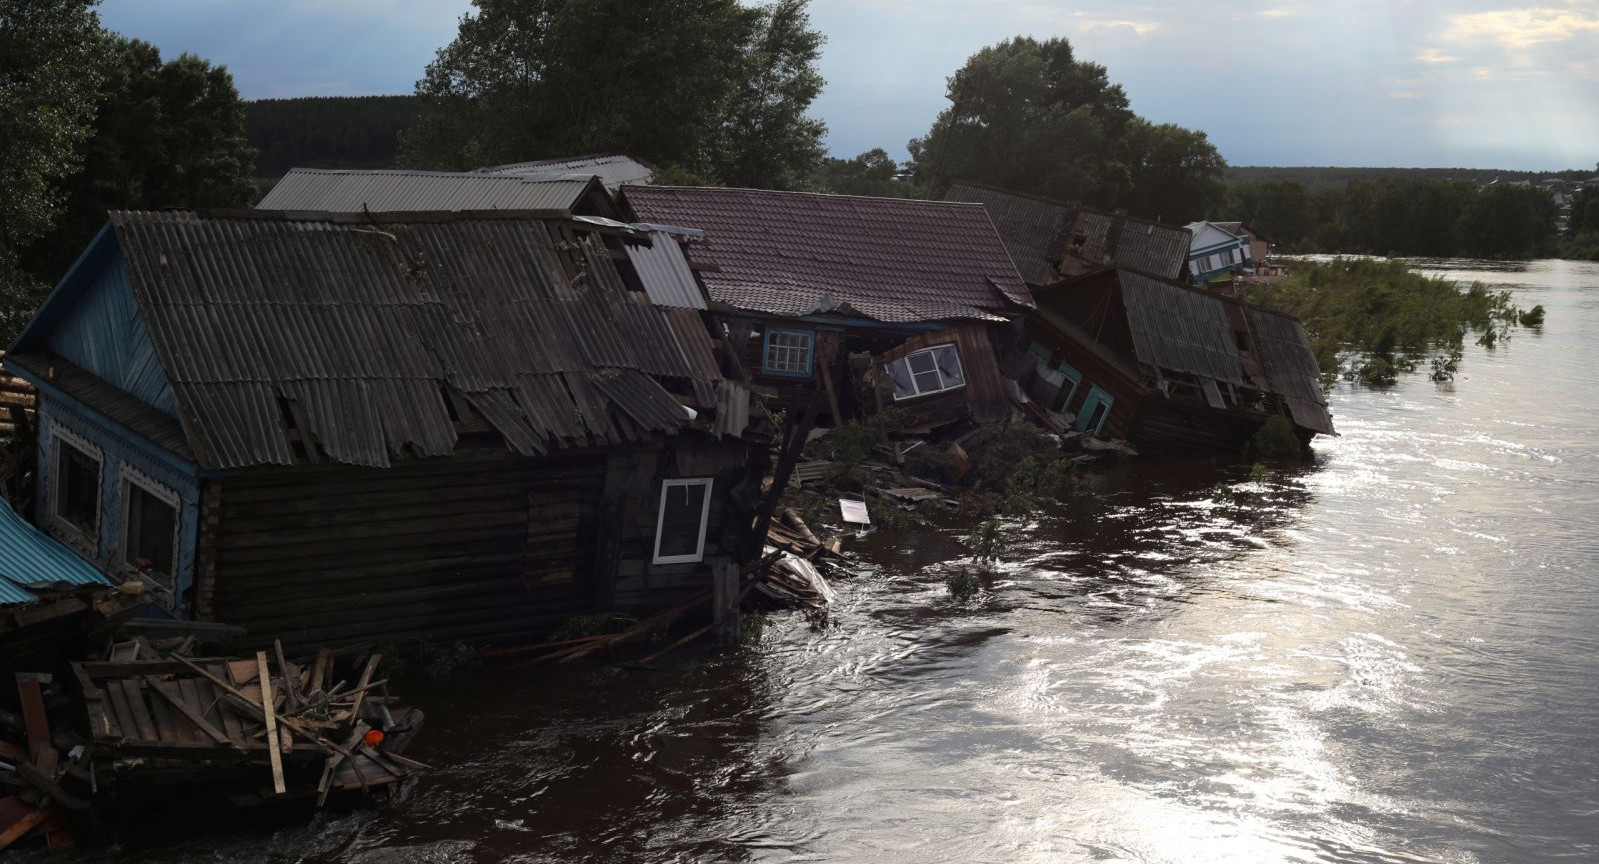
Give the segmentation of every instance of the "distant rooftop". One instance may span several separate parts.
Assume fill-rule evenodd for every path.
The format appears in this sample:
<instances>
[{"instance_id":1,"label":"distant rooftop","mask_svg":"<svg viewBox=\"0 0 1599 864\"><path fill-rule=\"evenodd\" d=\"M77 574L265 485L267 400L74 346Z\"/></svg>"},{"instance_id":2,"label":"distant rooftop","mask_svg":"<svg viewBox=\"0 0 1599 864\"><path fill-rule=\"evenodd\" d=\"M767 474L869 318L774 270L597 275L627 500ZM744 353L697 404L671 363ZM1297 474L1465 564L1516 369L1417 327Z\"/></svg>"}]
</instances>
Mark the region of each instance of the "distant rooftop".
<instances>
[{"instance_id":1,"label":"distant rooftop","mask_svg":"<svg viewBox=\"0 0 1599 864\"><path fill-rule=\"evenodd\" d=\"M594 174L541 173L497 174L400 170L331 170L297 168L289 171L255 207L262 210L345 212L408 212L486 210L572 210L596 182Z\"/></svg>"},{"instance_id":2,"label":"distant rooftop","mask_svg":"<svg viewBox=\"0 0 1599 864\"><path fill-rule=\"evenodd\" d=\"M607 189L615 193L624 184L643 184L651 182L654 174L654 167L628 156L619 154L595 154L584 156L537 160L480 168L477 173L496 175L503 174L520 175L558 173L577 173L598 176Z\"/></svg>"}]
</instances>

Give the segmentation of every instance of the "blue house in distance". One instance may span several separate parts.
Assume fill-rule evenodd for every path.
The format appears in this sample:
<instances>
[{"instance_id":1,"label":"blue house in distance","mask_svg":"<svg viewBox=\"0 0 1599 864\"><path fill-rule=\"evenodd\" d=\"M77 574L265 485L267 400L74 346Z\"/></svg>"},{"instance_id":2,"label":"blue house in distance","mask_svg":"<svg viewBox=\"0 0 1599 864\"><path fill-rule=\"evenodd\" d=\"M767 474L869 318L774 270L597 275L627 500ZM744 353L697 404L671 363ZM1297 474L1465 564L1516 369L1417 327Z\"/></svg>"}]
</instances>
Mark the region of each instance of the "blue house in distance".
<instances>
[{"instance_id":1,"label":"blue house in distance","mask_svg":"<svg viewBox=\"0 0 1599 864\"><path fill-rule=\"evenodd\" d=\"M39 390L36 524L108 577L140 579L166 615L243 625L252 641L305 645L421 639L491 641L539 635L564 618L594 611L648 612L710 588L713 573L732 574L746 556L762 466L749 458L749 390L723 376L703 311L652 301L651 278L697 285L670 237L615 222L572 217L564 211L380 214L115 212L3 358L6 368Z\"/></svg>"},{"instance_id":2,"label":"blue house in distance","mask_svg":"<svg viewBox=\"0 0 1599 864\"><path fill-rule=\"evenodd\" d=\"M1202 221L1187 224L1192 237L1188 258L1190 274L1195 282L1203 283L1254 267L1253 255L1249 238L1227 230L1215 223Z\"/></svg>"}]
</instances>

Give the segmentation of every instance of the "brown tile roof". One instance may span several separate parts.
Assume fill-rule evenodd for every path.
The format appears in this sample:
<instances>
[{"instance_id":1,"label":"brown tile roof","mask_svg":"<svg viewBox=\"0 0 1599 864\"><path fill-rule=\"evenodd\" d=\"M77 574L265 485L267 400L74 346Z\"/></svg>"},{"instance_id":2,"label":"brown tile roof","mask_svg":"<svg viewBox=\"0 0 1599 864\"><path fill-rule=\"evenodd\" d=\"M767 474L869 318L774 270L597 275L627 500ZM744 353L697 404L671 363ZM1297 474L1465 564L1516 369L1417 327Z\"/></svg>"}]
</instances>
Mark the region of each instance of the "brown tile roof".
<instances>
[{"instance_id":1,"label":"brown tile roof","mask_svg":"<svg viewBox=\"0 0 1599 864\"><path fill-rule=\"evenodd\" d=\"M1034 303L983 207L975 204L738 189L691 187L628 186L622 194L634 213L642 221L704 229L707 242L690 250L697 259L716 265L700 274L713 299L742 309L782 316L798 316L833 309L886 322L990 318Z\"/></svg>"}]
</instances>

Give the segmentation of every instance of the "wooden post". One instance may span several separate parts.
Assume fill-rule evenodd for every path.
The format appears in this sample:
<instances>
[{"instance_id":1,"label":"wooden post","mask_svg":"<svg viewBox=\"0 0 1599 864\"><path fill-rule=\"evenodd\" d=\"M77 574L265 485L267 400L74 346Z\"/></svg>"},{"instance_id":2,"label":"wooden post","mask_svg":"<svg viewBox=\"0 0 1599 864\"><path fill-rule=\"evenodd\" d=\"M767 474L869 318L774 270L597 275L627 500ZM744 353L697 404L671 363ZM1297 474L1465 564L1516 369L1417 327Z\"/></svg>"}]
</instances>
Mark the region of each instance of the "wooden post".
<instances>
[{"instance_id":1,"label":"wooden post","mask_svg":"<svg viewBox=\"0 0 1599 864\"><path fill-rule=\"evenodd\" d=\"M271 687L270 672L265 651L257 651L257 661L267 744L273 778L274 793L282 796L286 790L275 709L274 698Z\"/></svg>"},{"instance_id":2,"label":"wooden post","mask_svg":"<svg viewBox=\"0 0 1599 864\"><path fill-rule=\"evenodd\" d=\"M817 368L820 373L828 402L833 425L839 425L844 421L833 378L832 368L837 358L837 341L833 334L818 334Z\"/></svg>"},{"instance_id":3,"label":"wooden post","mask_svg":"<svg viewBox=\"0 0 1599 864\"><path fill-rule=\"evenodd\" d=\"M712 608L713 628L717 644L723 646L736 645L740 638L741 595L739 589L739 568L732 561L717 561L712 563Z\"/></svg>"}]
</instances>

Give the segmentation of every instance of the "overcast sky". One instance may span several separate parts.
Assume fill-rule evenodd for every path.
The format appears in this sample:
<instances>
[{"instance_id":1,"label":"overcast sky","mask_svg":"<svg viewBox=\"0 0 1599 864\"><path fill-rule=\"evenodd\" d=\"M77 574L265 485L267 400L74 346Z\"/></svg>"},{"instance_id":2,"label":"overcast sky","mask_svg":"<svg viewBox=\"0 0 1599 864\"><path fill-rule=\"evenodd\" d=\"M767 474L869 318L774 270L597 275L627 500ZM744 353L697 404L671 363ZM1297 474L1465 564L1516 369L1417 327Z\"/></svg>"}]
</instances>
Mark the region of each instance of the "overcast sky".
<instances>
[{"instance_id":1,"label":"overcast sky","mask_svg":"<svg viewBox=\"0 0 1599 864\"><path fill-rule=\"evenodd\" d=\"M812 23L829 38L819 67L829 83L813 109L829 125L832 154L846 157L878 145L903 158L906 140L924 133L944 102L944 81L973 51L1013 35L1068 36L1080 58L1104 64L1144 118L1205 130L1231 164L1472 167L1538 170L1593 167L1599 159L1599 0L1332 0L1269 0L1143 5L1112 0L812 0ZM408 93L437 48L452 39L466 0L102 0L101 17L108 27L158 44L166 55L189 51L230 67L244 98Z\"/></svg>"}]
</instances>

